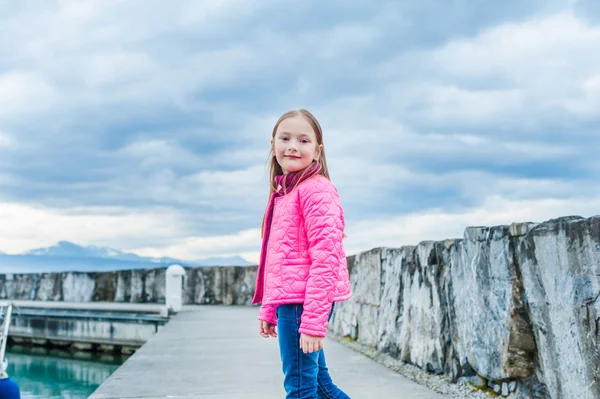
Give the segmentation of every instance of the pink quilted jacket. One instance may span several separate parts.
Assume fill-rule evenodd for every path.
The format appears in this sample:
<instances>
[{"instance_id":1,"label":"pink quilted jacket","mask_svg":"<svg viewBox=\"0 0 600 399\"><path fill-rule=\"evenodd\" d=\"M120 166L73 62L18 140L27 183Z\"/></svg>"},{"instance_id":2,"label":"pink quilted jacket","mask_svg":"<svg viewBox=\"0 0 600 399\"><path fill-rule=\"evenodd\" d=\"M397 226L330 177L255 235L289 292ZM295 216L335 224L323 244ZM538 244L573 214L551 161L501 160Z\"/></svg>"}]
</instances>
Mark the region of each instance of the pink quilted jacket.
<instances>
[{"instance_id":1,"label":"pink quilted jacket","mask_svg":"<svg viewBox=\"0 0 600 399\"><path fill-rule=\"evenodd\" d=\"M343 234L345 223L338 193L333 184L322 175L317 175L300 183L296 189L284 196L276 197L274 193L270 201L275 201L271 226L265 225L260 262L257 275L256 290L253 303L262 303L258 319L277 324L276 307L283 304L303 303L303 312L299 332L314 336L325 337L332 303L349 299L351 295L350 285L345 252L342 245ZM269 220L269 215L264 219Z\"/></svg>"}]
</instances>

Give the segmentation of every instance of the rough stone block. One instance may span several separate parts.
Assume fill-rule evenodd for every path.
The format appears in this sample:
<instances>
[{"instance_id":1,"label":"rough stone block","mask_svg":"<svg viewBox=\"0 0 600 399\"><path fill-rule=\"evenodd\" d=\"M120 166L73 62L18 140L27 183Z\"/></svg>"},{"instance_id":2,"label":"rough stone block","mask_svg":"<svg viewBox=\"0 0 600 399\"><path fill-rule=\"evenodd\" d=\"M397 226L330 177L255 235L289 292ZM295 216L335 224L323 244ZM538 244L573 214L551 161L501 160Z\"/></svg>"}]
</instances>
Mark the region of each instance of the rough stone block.
<instances>
[{"instance_id":1,"label":"rough stone block","mask_svg":"<svg viewBox=\"0 0 600 399\"><path fill-rule=\"evenodd\" d=\"M529 313L538 349L537 355L541 366L541 382L546 386L551 398L564 398L593 399L600 398L600 334L599 327L600 317L600 216L590 218L568 217L552 220L538 225L520 239L517 254L518 261L521 266L523 287L526 294Z\"/></svg>"},{"instance_id":2,"label":"rough stone block","mask_svg":"<svg viewBox=\"0 0 600 399\"><path fill-rule=\"evenodd\" d=\"M523 293L520 285L519 272L513 258L512 245L507 226L471 228L466 229L464 240L451 248L449 257L452 282L451 305L454 313L451 318L452 340L461 364L470 366L479 374L490 380L503 380L511 378L525 378L533 372L535 347L532 332L523 302Z\"/></svg>"}]
</instances>

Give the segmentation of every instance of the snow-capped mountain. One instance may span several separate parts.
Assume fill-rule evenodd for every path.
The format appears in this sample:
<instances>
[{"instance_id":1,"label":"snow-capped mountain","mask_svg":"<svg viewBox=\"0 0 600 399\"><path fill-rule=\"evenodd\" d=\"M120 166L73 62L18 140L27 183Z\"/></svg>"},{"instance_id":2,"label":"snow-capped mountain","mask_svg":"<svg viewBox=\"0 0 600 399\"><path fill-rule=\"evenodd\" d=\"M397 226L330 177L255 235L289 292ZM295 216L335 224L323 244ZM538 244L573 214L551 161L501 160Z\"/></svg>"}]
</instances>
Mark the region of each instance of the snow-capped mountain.
<instances>
[{"instance_id":1,"label":"snow-capped mountain","mask_svg":"<svg viewBox=\"0 0 600 399\"><path fill-rule=\"evenodd\" d=\"M13 273L22 272L27 273L38 272L77 271L104 271L130 269L141 269L163 267L167 267L173 264L178 264L184 266L249 266L253 264L238 256L218 258L214 257L205 259L188 261L165 257L159 258L145 257L111 248L94 246L88 246L84 247L67 241L61 241L54 246L43 248L34 249L19 255L8 255L0 252L0 273Z\"/></svg>"},{"instance_id":2,"label":"snow-capped mountain","mask_svg":"<svg viewBox=\"0 0 600 399\"><path fill-rule=\"evenodd\" d=\"M134 261L144 261L158 263L175 263L183 261L173 258L157 258L143 257L136 254L123 252L124 251L106 247L100 247L92 245L85 247L66 241L60 241L54 246L35 249L25 252L24 255L47 256L80 257L101 258Z\"/></svg>"}]
</instances>

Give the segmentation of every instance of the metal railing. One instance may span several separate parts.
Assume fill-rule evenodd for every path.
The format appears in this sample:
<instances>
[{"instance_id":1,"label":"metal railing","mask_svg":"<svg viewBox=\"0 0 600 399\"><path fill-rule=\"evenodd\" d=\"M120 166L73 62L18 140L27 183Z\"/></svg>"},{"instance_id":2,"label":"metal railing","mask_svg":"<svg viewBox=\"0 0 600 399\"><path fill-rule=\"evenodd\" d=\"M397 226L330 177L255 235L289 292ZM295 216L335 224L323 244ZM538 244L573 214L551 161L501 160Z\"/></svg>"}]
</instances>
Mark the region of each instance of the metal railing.
<instances>
[{"instance_id":1,"label":"metal railing","mask_svg":"<svg viewBox=\"0 0 600 399\"><path fill-rule=\"evenodd\" d=\"M5 354L8 337L8 333L11 321L12 307L12 303L8 302L0 302L0 319L2 322L0 325L0 378L5 378L8 364L5 358Z\"/></svg>"}]
</instances>

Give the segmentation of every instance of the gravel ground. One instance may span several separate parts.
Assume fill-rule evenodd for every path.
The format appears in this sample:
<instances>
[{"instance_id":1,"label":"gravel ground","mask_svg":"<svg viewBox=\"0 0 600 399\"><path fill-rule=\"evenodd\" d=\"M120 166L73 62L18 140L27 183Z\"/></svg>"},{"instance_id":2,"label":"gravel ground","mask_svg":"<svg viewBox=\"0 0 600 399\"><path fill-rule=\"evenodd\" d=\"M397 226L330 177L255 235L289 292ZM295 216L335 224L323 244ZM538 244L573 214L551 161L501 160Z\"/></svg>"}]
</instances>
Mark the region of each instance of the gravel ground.
<instances>
[{"instance_id":1,"label":"gravel ground","mask_svg":"<svg viewBox=\"0 0 600 399\"><path fill-rule=\"evenodd\" d=\"M449 377L444 375L438 375L427 372L415 366L403 362L381 353L372 348L367 347L351 340L332 337L336 340L346 346L362 354L395 371L419 384L427 387L449 398L460 399L471 399L504 398L493 392L479 390L469 384L464 382L452 383Z\"/></svg>"}]
</instances>

